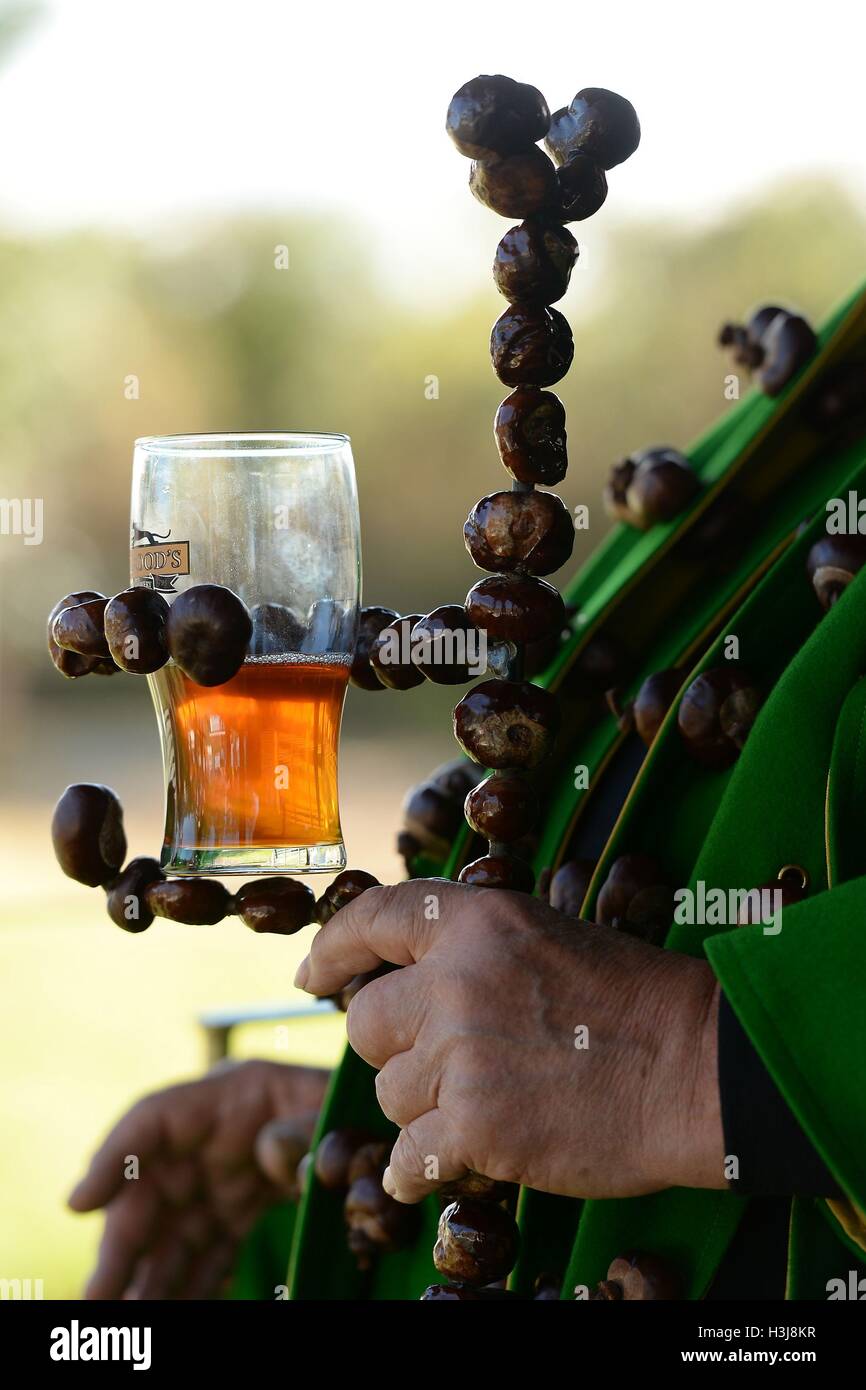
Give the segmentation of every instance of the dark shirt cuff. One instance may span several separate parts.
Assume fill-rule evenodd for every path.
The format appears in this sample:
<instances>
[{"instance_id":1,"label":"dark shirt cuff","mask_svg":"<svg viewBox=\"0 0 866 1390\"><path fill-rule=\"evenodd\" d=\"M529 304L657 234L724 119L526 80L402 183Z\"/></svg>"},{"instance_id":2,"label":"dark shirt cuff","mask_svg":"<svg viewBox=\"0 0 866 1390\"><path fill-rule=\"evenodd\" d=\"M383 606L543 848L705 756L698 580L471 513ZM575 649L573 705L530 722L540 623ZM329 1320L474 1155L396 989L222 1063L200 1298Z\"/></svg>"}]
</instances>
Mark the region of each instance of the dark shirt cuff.
<instances>
[{"instance_id":1,"label":"dark shirt cuff","mask_svg":"<svg viewBox=\"0 0 866 1390\"><path fill-rule=\"evenodd\" d=\"M720 999L718 1042L718 1064L722 1119L726 1155L737 1158L737 1177L729 1179L731 1189L741 1195L795 1195L807 1197L843 1197L843 1193L795 1119L723 993Z\"/></svg>"}]
</instances>

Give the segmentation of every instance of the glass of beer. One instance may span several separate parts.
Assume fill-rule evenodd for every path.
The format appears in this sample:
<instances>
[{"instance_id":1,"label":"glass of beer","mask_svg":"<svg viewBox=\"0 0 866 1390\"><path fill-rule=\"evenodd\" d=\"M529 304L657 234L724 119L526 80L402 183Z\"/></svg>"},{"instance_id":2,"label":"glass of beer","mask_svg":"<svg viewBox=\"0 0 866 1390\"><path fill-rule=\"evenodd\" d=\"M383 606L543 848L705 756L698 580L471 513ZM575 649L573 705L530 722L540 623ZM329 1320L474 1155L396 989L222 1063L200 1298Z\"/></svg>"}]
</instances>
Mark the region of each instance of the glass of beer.
<instances>
[{"instance_id":1,"label":"glass of beer","mask_svg":"<svg viewBox=\"0 0 866 1390\"><path fill-rule=\"evenodd\" d=\"M338 803L338 739L343 705L356 636L360 578L359 519L351 445L347 436L326 434L156 436L136 440L132 488L131 583L155 588L168 602L193 584L216 583L232 589L250 609L254 627L248 655L238 673L221 687L198 687L171 661L148 679L160 731L167 808L161 866L175 874L291 874L338 871L346 865Z\"/></svg>"}]
</instances>

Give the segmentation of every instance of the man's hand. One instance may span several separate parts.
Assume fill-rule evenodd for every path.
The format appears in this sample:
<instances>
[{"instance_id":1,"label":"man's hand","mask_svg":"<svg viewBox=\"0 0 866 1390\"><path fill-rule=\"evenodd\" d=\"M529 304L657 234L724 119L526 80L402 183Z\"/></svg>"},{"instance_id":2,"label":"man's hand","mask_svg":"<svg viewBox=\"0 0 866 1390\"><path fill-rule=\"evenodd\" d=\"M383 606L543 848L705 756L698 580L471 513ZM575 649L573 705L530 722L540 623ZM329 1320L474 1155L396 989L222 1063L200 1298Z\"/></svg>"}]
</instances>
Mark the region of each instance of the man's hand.
<instances>
[{"instance_id":1,"label":"man's hand","mask_svg":"<svg viewBox=\"0 0 866 1390\"><path fill-rule=\"evenodd\" d=\"M404 967L367 984L350 1003L346 1022L351 1046L378 1071L377 1092L381 1108L401 1129L385 1179L386 1190L403 1202L420 1201L437 1182L452 1181L468 1169L545 1191L584 1197L630 1196L676 1185L724 1188L723 1143L716 1066L717 985L707 963L647 945L608 929L568 919L524 895L428 879L367 890L319 931L295 983L317 995L333 994L353 977L387 962Z\"/></svg>"},{"instance_id":2,"label":"man's hand","mask_svg":"<svg viewBox=\"0 0 866 1390\"><path fill-rule=\"evenodd\" d=\"M283 1196L256 1164L254 1150L257 1133L272 1120L294 1118L310 1138L324 1092L327 1072L260 1061L221 1066L201 1079L151 1094L136 1104L111 1131L68 1200L78 1213L106 1207L106 1221L97 1264L83 1296L92 1299L207 1298L217 1293L232 1267L237 1247L266 1207ZM132 1157L137 1160L138 1177L130 1176Z\"/></svg>"}]
</instances>

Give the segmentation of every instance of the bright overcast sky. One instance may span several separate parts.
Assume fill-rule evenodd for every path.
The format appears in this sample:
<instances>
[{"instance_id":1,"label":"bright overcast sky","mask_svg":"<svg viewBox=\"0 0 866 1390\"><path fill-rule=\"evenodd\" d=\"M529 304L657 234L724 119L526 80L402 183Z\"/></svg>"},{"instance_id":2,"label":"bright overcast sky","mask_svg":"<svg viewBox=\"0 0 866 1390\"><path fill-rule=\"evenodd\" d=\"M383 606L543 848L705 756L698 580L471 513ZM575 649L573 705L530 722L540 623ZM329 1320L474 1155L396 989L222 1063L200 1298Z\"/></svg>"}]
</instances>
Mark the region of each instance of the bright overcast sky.
<instances>
[{"instance_id":1,"label":"bright overcast sky","mask_svg":"<svg viewBox=\"0 0 866 1390\"><path fill-rule=\"evenodd\" d=\"M508 225L474 205L465 185L469 167L442 133L443 116L452 90L479 71L501 71L541 86L552 107L566 103L581 85L604 85L626 93L638 109L645 136L636 157L612 175L608 207L625 217L647 213L702 220L799 172L829 171L866 200L863 70L866 21L861 0L824 0L820 3L595 0L595 4L556 0L438 0L432 4L330 0L48 0L45 17L0 70L0 221L27 228L120 224L146 233L196 215L268 208L324 209L366 219L374 247L396 279L422 264L440 293L465 273L466 239Z\"/></svg>"}]
</instances>

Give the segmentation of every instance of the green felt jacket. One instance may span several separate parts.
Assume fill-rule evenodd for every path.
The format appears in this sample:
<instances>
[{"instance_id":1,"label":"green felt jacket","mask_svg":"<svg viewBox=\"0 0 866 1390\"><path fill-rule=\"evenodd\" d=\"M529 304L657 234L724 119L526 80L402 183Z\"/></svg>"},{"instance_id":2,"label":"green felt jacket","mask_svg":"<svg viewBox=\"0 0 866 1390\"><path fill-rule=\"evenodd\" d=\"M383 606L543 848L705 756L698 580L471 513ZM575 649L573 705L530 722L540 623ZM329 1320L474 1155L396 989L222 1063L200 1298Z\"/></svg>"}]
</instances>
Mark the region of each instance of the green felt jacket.
<instances>
[{"instance_id":1,"label":"green felt jacket","mask_svg":"<svg viewBox=\"0 0 866 1390\"><path fill-rule=\"evenodd\" d=\"M585 683L586 654L602 642L628 653L628 695L652 672L677 665L687 685L702 668L721 664L725 639L736 634L740 658L769 694L734 768L711 772L688 758L676 729L676 702L641 766L605 846L582 913L592 921L596 894L612 860L624 852L652 854L666 867L670 883L727 889L767 883L784 865L797 864L809 874L809 896L784 912L781 931L672 925L664 946L708 958L742 1024L797 1119L846 1195L840 1201L795 1198L791 1204L787 1297L827 1298L829 1280L866 1275L866 779L866 571L824 616L805 573L805 556L826 525L825 503L854 489L866 496L866 442L861 429L815 425L814 394L839 365L866 359L866 292L858 291L832 315L821 331L819 353L775 402L751 392L687 452L704 486L689 512L646 533L616 527L572 581L565 596L576 611L572 632L539 682L560 693L565 725L554 766L539 787L545 809L535 872L575 855L625 735ZM584 1202L523 1190L518 1207L523 1249L509 1286L527 1294L540 1270L563 1271L563 1299L605 1277L611 1259L626 1249L652 1251L675 1265L685 1299L704 1297L741 1221L749 1200L728 1192L673 1189L642 1198ZM281 1284L295 1299L415 1299L437 1277L431 1258L439 1207L434 1197L424 1204L420 1234L411 1248L381 1258L372 1274L360 1276L345 1245L340 1198L311 1181L298 1210L280 1207L258 1229L242 1256L234 1294L270 1298ZM348 1049L330 1087L319 1132L344 1124L394 1134L376 1105L373 1071ZM463 832L445 866L419 862L417 872L456 875L469 852L469 832ZM576 789L576 766L589 769L589 789Z\"/></svg>"}]
</instances>

